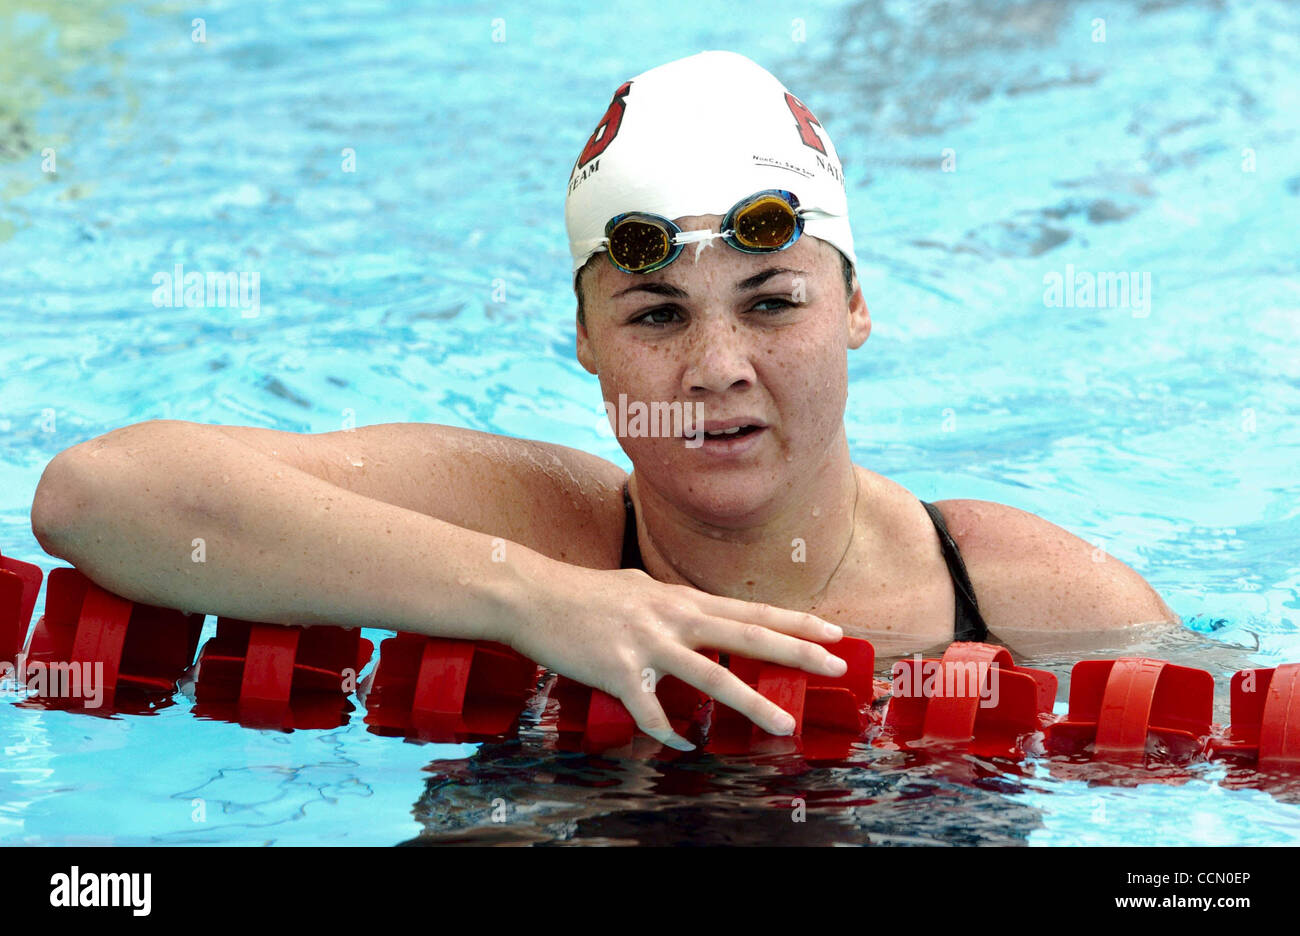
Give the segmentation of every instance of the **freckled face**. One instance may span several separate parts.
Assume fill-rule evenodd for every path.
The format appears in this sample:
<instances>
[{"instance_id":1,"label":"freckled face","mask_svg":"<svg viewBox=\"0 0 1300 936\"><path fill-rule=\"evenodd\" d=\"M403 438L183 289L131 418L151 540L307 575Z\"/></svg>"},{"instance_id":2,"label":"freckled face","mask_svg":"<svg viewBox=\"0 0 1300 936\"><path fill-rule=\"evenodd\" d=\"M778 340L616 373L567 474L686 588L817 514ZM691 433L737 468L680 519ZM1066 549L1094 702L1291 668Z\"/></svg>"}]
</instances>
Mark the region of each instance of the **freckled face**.
<instances>
[{"instance_id":1,"label":"freckled face","mask_svg":"<svg viewBox=\"0 0 1300 936\"><path fill-rule=\"evenodd\" d=\"M717 453L707 440L703 447L687 447L681 438L621 437L619 441L639 474L684 510L713 522L744 517L825 465L842 435L847 388L847 347L858 347L867 336L861 324L852 328L838 252L828 244L806 234L789 249L769 254L745 254L716 239L695 258L696 246L688 243L673 264L649 274L622 273L602 254L584 276L586 329L579 327L578 356L585 369L599 376L604 399L616 405L622 393L631 401L702 404L704 421L753 419L766 425L739 454ZM682 230L719 229L720 215L675 218Z\"/></svg>"}]
</instances>

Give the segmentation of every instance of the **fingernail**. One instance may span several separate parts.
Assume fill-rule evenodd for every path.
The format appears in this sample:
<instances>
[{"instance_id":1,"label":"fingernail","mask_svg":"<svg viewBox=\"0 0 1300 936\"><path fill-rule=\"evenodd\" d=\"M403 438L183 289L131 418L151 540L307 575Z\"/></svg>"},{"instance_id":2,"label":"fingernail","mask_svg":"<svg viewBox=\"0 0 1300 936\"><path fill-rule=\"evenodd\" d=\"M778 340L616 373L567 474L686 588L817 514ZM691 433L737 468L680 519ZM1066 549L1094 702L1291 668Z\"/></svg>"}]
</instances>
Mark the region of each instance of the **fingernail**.
<instances>
[{"instance_id":1,"label":"fingernail","mask_svg":"<svg viewBox=\"0 0 1300 936\"><path fill-rule=\"evenodd\" d=\"M826 637L832 640L837 640L843 638L843 632L842 628L836 625L827 623L825 626L824 631Z\"/></svg>"},{"instance_id":2,"label":"fingernail","mask_svg":"<svg viewBox=\"0 0 1300 936\"><path fill-rule=\"evenodd\" d=\"M824 672L829 675L836 676L844 674L847 670L847 665L846 661L839 657L831 656L824 662Z\"/></svg>"},{"instance_id":3,"label":"fingernail","mask_svg":"<svg viewBox=\"0 0 1300 936\"><path fill-rule=\"evenodd\" d=\"M775 720L774 726L776 730L773 733L777 735L792 735L795 729L795 719L788 714L783 714Z\"/></svg>"},{"instance_id":4,"label":"fingernail","mask_svg":"<svg viewBox=\"0 0 1300 936\"><path fill-rule=\"evenodd\" d=\"M667 744L674 749L681 751L690 751L695 750L696 746L684 738L677 734L673 734L667 740Z\"/></svg>"}]
</instances>

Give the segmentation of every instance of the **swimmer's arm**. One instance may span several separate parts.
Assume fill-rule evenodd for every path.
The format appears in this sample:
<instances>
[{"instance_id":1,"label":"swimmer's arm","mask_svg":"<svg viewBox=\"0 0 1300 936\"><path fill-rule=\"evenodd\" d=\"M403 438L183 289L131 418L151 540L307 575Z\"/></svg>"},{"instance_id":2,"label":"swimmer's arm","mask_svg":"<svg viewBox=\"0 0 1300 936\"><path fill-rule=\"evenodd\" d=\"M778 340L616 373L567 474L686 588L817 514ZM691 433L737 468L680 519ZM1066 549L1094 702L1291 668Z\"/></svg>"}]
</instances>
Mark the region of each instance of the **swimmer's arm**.
<instances>
[{"instance_id":1,"label":"swimmer's arm","mask_svg":"<svg viewBox=\"0 0 1300 936\"><path fill-rule=\"evenodd\" d=\"M777 735L791 733L795 719L697 649L703 647L837 676L845 667L823 645L840 639L840 631L814 616L707 594L692 588L658 582L640 570L615 570L624 520L616 466L591 465L591 456L498 437L470 438L458 452L441 426L418 431L371 426L336 439L168 421L132 425L63 452L48 465L33 502L32 527L44 549L73 563L95 583L130 600L177 609L280 624L371 626L436 636L499 641L556 672L612 694L626 706L640 729L661 742L687 751L659 703L646 674L675 675ZM404 507L432 504L475 523L517 530L539 548ZM440 489L428 498L407 474L434 467ZM594 568L545 555L547 549L593 560Z\"/></svg>"},{"instance_id":2,"label":"swimmer's arm","mask_svg":"<svg viewBox=\"0 0 1300 936\"><path fill-rule=\"evenodd\" d=\"M1179 619L1150 584L1131 567L1101 549L1037 515L1002 504L978 500L945 500L937 503L961 552L982 614L992 634L1015 646L1029 639L1049 637L1058 643L1071 634L1106 634L1157 623L1179 623Z\"/></svg>"},{"instance_id":3,"label":"swimmer's arm","mask_svg":"<svg viewBox=\"0 0 1300 936\"><path fill-rule=\"evenodd\" d=\"M524 545L554 559L590 568L607 569L619 566L624 512L621 490L627 473L605 459L566 446L431 423L388 423L318 434L303 434L240 426L190 426L189 431L214 431L350 491L470 529Z\"/></svg>"},{"instance_id":4,"label":"swimmer's arm","mask_svg":"<svg viewBox=\"0 0 1300 936\"><path fill-rule=\"evenodd\" d=\"M280 460L211 427L177 421L153 421L124 428L61 453L50 463L38 487L32 513L33 529L43 549L72 563L98 585L131 600L166 607L275 623L369 626L463 638L505 640L520 598L520 570L546 564L544 557L526 547L339 486L291 464L301 453ZM376 449L355 442L358 460L374 462ZM349 483L354 487L365 485L360 469ZM510 562L493 561L507 548ZM472 499L462 494L467 511Z\"/></svg>"}]
</instances>

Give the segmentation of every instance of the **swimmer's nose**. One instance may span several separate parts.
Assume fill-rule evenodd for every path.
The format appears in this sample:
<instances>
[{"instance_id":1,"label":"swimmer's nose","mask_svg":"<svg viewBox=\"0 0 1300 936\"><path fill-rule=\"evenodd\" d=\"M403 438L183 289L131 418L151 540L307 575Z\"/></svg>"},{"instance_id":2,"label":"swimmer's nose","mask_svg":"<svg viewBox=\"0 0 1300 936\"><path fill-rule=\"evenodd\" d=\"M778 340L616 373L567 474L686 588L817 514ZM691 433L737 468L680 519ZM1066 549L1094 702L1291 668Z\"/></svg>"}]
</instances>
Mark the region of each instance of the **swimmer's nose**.
<instances>
[{"instance_id":1,"label":"swimmer's nose","mask_svg":"<svg viewBox=\"0 0 1300 936\"><path fill-rule=\"evenodd\" d=\"M746 347L728 320L721 316L707 316L696 324L696 330L689 341L685 352L687 359L682 378L683 390L691 397L703 392L720 393L738 387L752 386L756 378Z\"/></svg>"}]
</instances>

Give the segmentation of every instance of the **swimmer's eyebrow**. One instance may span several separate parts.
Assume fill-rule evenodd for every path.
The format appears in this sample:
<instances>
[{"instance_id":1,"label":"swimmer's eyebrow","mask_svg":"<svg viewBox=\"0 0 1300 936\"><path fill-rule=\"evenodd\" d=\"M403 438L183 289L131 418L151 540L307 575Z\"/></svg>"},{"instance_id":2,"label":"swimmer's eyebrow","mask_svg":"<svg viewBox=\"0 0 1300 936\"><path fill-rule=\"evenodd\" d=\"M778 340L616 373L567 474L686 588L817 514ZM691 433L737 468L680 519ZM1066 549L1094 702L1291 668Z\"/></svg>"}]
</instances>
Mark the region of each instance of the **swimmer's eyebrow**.
<instances>
[{"instance_id":1,"label":"swimmer's eyebrow","mask_svg":"<svg viewBox=\"0 0 1300 936\"><path fill-rule=\"evenodd\" d=\"M687 298L688 294L679 288L668 283L662 282L650 282L632 286L613 295L615 299L636 292L643 292L673 298Z\"/></svg>"},{"instance_id":2,"label":"swimmer's eyebrow","mask_svg":"<svg viewBox=\"0 0 1300 936\"><path fill-rule=\"evenodd\" d=\"M804 271L781 267L773 267L765 270L737 282L732 289L738 294L758 289L771 278L781 274L790 273L802 276L809 275ZM613 298L618 298L634 292L643 292L660 296L683 299L689 297L685 291L671 284L664 282L649 282L632 286L615 294Z\"/></svg>"},{"instance_id":3,"label":"swimmer's eyebrow","mask_svg":"<svg viewBox=\"0 0 1300 936\"><path fill-rule=\"evenodd\" d=\"M752 291L759 288L769 279L780 274L791 273L802 276L808 276L806 272L790 268L774 267L763 271L736 283L732 290L737 293Z\"/></svg>"}]
</instances>

